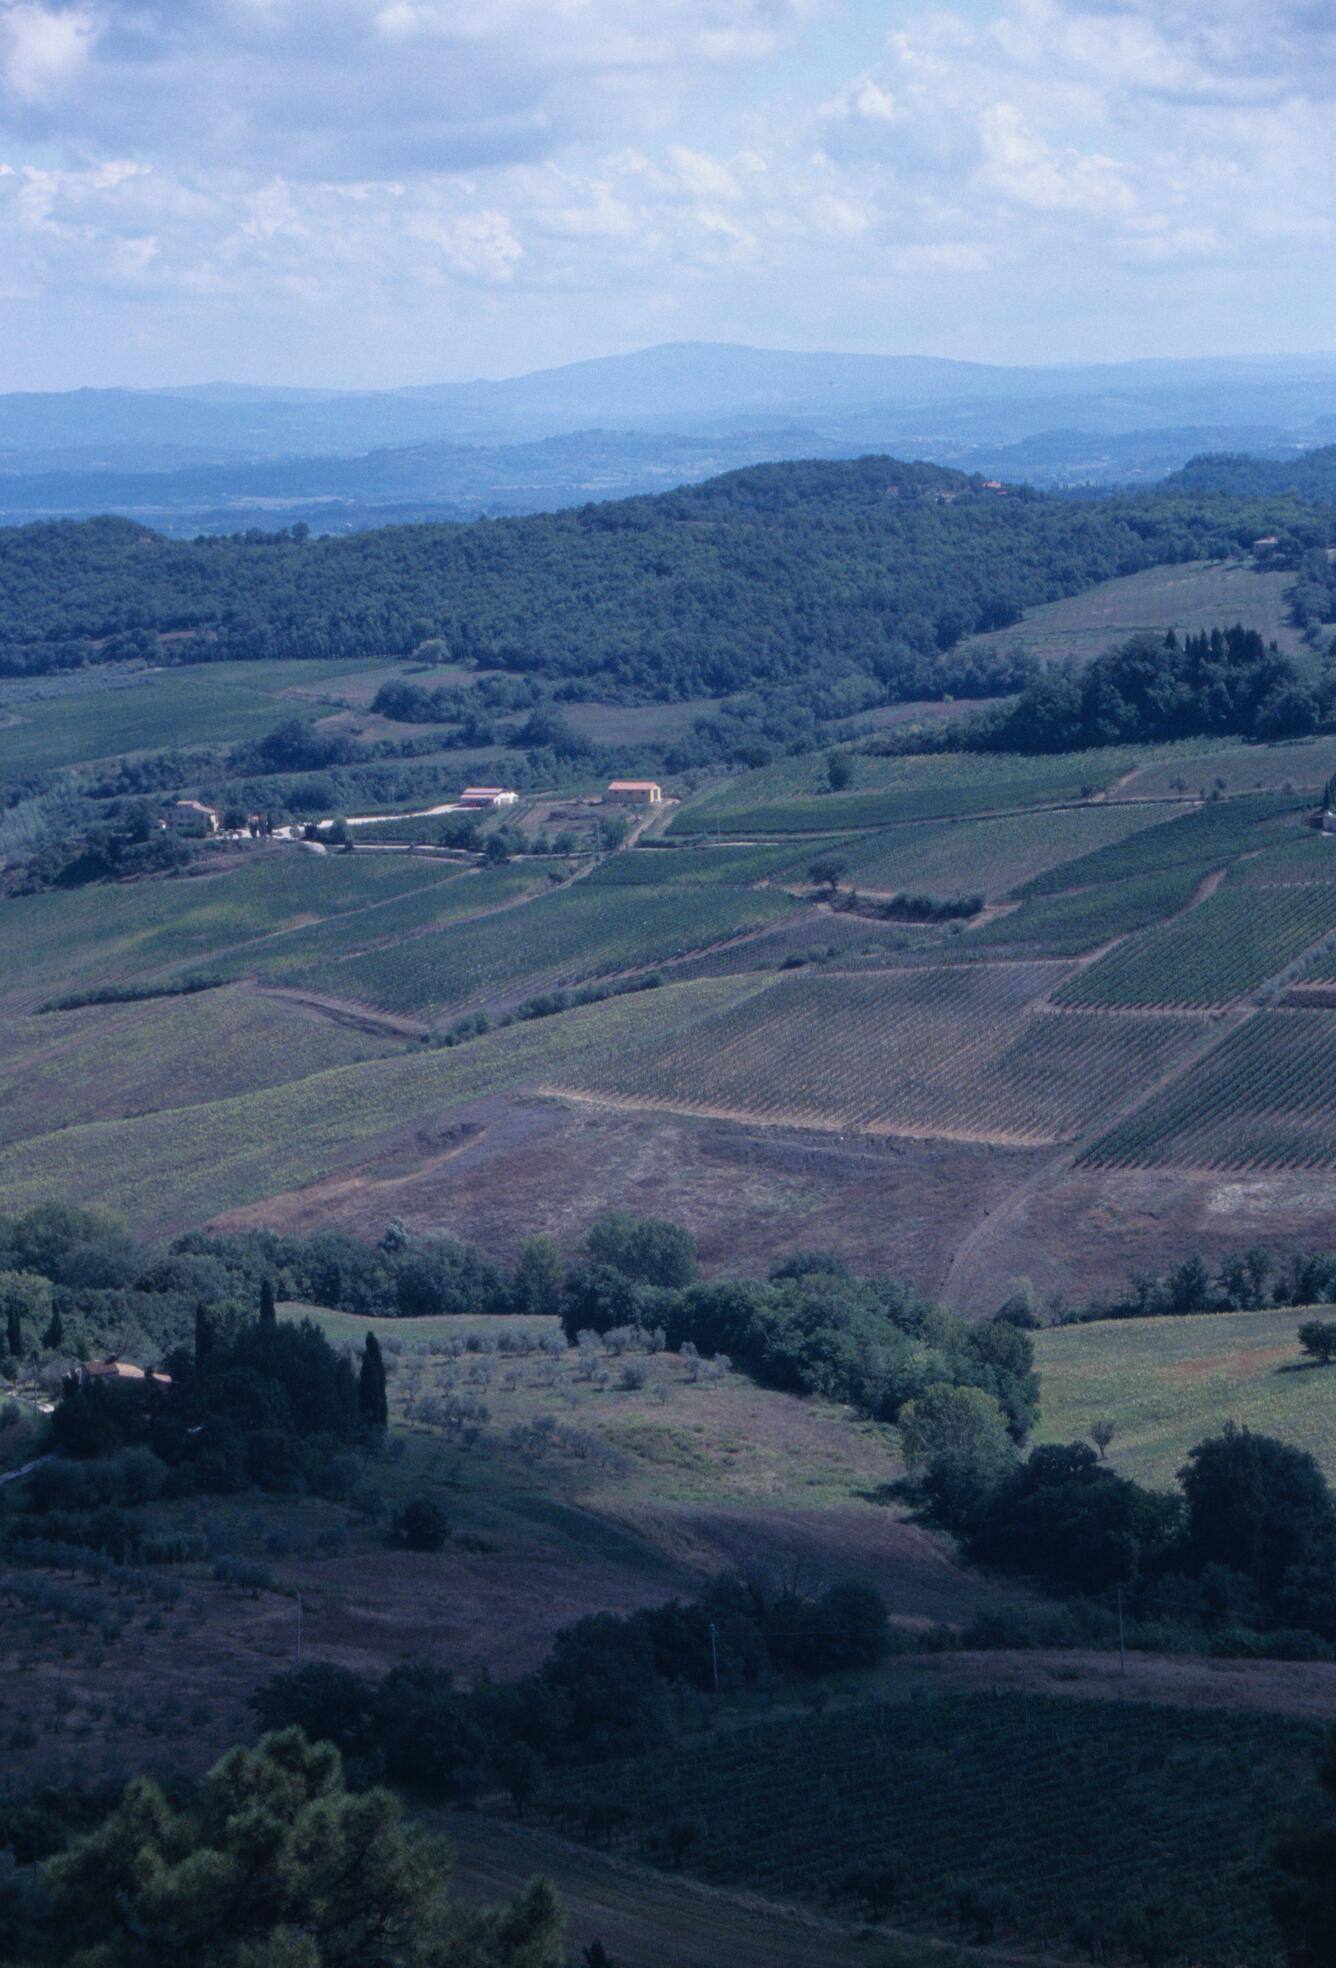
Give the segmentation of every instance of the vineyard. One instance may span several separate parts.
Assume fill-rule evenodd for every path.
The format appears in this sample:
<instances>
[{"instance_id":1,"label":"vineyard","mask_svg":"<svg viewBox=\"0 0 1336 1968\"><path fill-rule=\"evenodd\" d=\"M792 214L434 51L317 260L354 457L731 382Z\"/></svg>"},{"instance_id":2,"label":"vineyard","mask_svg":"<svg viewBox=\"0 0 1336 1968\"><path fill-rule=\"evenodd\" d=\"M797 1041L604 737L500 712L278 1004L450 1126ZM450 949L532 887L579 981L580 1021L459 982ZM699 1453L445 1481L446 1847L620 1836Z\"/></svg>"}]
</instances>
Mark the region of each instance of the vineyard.
<instances>
[{"instance_id":1,"label":"vineyard","mask_svg":"<svg viewBox=\"0 0 1336 1968\"><path fill-rule=\"evenodd\" d=\"M999 916L969 934L962 948L988 955L1001 951L1035 952L1058 956L1083 954L1117 937L1145 928L1186 907L1200 882L1196 868L1168 868L1139 878L1066 893L1035 896L1022 902L1019 908Z\"/></svg>"},{"instance_id":2,"label":"vineyard","mask_svg":"<svg viewBox=\"0 0 1336 1968\"><path fill-rule=\"evenodd\" d=\"M685 886L679 888L595 887L582 883L542 897L521 907L497 912L339 960L335 958L285 976L285 981L390 1011L428 1014L468 1004L492 993L513 1001L545 990L650 966L759 927L794 909L791 897L738 888Z\"/></svg>"},{"instance_id":3,"label":"vineyard","mask_svg":"<svg viewBox=\"0 0 1336 1968\"><path fill-rule=\"evenodd\" d=\"M1133 879L1176 868L1190 868L1202 874L1224 866L1239 855L1255 853L1292 837L1301 838L1302 805L1290 797L1265 795L1211 803L1175 815L1173 807L1152 808L1162 823L1066 862L1030 882L1026 894L1041 895Z\"/></svg>"},{"instance_id":4,"label":"vineyard","mask_svg":"<svg viewBox=\"0 0 1336 1968\"><path fill-rule=\"evenodd\" d=\"M992 898L1007 894L1047 870L1163 820L1163 809L1128 804L1095 806L1057 812L1051 810L970 821L906 826L838 850L849 863L848 882L860 888L879 892L976 893ZM805 872L801 861L795 871L799 877Z\"/></svg>"},{"instance_id":5,"label":"vineyard","mask_svg":"<svg viewBox=\"0 0 1336 1968\"><path fill-rule=\"evenodd\" d=\"M208 878L62 889L8 899L5 903L7 934L0 942L0 991L32 988L31 996L48 995L37 987L49 979L68 991L84 979L96 984L122 982L178 964L213 969L221 954L239 945L325 920L341 918L350 937L354 919L406 898L440 894L458 871L448 866L387 857L318 857L282 851L257 855L233 871Z\"/></svg>"},{"instance_id":6,"label":"vineyard","mask_svg":"<svg viewBox=\"0 0 1336 1968\"><path fill-rule=\"evenodd\" d=\"M1062 987L1060 1001L1071 1004L1221 1006L1256 988L1294 962L1318 940L1336 930L1336 882L1259 888L1238 885L1224 888L1172 922L1116 948Z\"/></svg>"},{"instance_id":7,"label":"vineyard","mask_svg":"<svg viewBox=\"0 0 1336 1968\"><path fill-rule=\"evenodd\" d=\"M900 1927L954 1931L964 1939L1021 1941L1158 1964L1193 1962L1199 1968L1271 1968L1280 1954L1267 1903L1266 1836L1280 1815L1318 1808L1315 1768L1322 1738L1318 1725L1267 1716L983 1693L930 1697L757 1724L564 1781L552 1801L569 1830L613 1836L639 1858L684 1864L709 1881L851 1912L860 1906L860 1872L886 1875L884 1912Z\"/></svg>"},{"instance_id":8,"label":"vineyard","mask_svg":"<svg viewBox=\"0 0 1336 1968\"><path fill-rule=\"evenodd\" d=\"M806 963L836 962L841 968L902 963L907 954L934 949L942 941L940 928L879 922L859 916L811 910L746 939L686 960L671 967L672 980L733 975L755 970L793 968Z\"/></svg>"},{"instance_id":9,"label":"vineyard","mask_svg":"<svg viewBox=\"0 0 1336 1968\"><path fill-rule=\"evenodd\" d=\"M1019 964L993 967L927 968L860 975L782 977L753 998L693 1028L689 1040L651 1041L632 1053L598 1059L562 1085L574 1091L628 1104L835 1130L987 1141L1029 1147L1068 1138L1120 1090L1164 1068L1199 1029L1197 1020L1033 1013L1030 1004L1062 974L1049 966Z\"/></svg>"},{"instance_id":10,"label":"vineyard","mask_svg":"<svg viewBox=\"0 0 1336 1968\"><path fill-rule=\"evenodd\" d=\"M589 877L591 887L653 886L704 883L709 884L746 885L779 873L790 866L791 851L787 846L762 848L724 847L633 848L603 860Z\"/></svg>"},{"instance_id":11,"label":"vineyard","mask_svg":"<svg viewBox=\"0 0 1336 1968\"><path fill-rule=\"evenodd\" d=\"M1081 1159L1087 1168L1180 1166L1218 1170L1331 1168L1336 1165L1336 1013L1318 1009L1261 1012L1226 1038L1185 1080L1173 1084L1092 1147Z\"/></svg>"}]
</instances>

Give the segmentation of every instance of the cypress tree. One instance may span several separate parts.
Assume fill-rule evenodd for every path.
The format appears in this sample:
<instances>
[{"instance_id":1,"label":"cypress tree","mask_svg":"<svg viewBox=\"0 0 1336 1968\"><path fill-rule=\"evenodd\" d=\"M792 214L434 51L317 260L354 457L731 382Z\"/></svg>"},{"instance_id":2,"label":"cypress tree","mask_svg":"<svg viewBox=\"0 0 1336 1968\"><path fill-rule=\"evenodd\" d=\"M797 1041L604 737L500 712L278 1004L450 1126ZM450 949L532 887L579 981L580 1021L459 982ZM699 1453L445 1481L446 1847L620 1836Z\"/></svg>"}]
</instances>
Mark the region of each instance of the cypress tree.
<instances>
[{"instance_id":1,"label":"cypress tree","mask_svg":"<svg viewBox=\"0 0 1336 1968\"><path fill-rule=\"evenodd\" d=\"M44 1345L48 1350L57 1351L62 1347L64 1338L62 1316L58 1305L53 1305L51 1316L44 1337Z\"/></svg>"},{"instance_id":2,"label":"cypress tree","mask_svg":"<svg viewBox=\"0 0 1336 1968\"><path fill-rule=\"evenodd\" d=\"M373 1332L367 1332L358 1385L359 1408L364 1424L382 1430L388 1423L388 1406L385 1370L381 1349Z\"/></svg>"},{"instance_id":3,"label":"cypress tree","mask_svg":"<svg viewBox=\"0 0 1336 1968\"><path fill-rule=\"evenodd\" d=\"M8 1308L7 1321L7 1349L11 1357L16 1361L21 1359L23 1342L21 1314L17 1302L11 1300Z\"/></svg>"},{"instance_id":4,"label":"cypress tree","mask_svg":"<svg viewBox=\"0 0 1336 1968\"><path fill-rule=\"evenodd\" d=\"M210 1354L213 1344L213 1327L207 1307L201 1302L196 1305L194 1327L194 1353L196 1367L200 1366Z\"/></svg>"},{"instance_id":5,"label":"cypress tree","mask_svg":"<svg viewBox=\"0 0 1336 1968\"><path fill-rule=\"evenodd\" d=\"M272 1280L266 1275L261 1282L259 1319L262 1327L273 1327L276 1323L276 1302Z\"/></svg>"}]
</instances>

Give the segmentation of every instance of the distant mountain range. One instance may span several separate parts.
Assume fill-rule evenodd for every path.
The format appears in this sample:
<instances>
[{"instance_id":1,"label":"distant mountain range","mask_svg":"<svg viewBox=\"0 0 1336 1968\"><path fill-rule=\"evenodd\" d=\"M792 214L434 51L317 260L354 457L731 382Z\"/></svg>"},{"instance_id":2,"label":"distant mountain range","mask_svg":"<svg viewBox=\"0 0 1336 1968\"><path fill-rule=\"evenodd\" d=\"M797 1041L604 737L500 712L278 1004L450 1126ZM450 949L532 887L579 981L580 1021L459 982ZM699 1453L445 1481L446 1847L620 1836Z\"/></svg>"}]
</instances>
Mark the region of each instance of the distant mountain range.
<instances>
[{"instance_id":1,"label":"distant mountain range","mask_svg":"<svg viewBox=\"0 0 1336 1968\"><path fill-rule=\"evenodd\" d=\"M508 379L364 393L220 384L146 391L100 390L0 395L0 522L115 510L171 533L273 528L300 520L321 531L349 530L406 518L468 519L482 514L537 511L689 483L766 459L845 458L880 450L1050 487L1155 482L1205 452L1247 453L1282 465L1336 438L1336 355L1013 369L930 358L797 353L684 342Z\"/></svg>"}]
</instances>

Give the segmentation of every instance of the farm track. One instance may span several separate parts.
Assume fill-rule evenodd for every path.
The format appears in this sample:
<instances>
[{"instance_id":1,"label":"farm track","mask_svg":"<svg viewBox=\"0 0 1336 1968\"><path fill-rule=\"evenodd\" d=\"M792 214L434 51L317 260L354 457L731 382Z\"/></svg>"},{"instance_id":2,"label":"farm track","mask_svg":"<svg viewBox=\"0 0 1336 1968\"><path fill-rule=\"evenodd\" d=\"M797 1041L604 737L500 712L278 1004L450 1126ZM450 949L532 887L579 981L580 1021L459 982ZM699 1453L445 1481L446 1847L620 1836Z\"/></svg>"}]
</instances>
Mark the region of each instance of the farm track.
<instances>
[{"instance_id":1,"label":"farm track","mask_svg":"<svg viewBox=\"0 0 1336 1968\"><path fill-rule=\"evenodd\" d=\"M252 987L258 995L294 1004L312 1012L339 1026L373 1035L403 1038L407 1040L426 1040L431 1029L421 1022L404 1017L372 1010L366 1006L332 996L288 987L259 984Z\"/></svg>"}]
</instances>

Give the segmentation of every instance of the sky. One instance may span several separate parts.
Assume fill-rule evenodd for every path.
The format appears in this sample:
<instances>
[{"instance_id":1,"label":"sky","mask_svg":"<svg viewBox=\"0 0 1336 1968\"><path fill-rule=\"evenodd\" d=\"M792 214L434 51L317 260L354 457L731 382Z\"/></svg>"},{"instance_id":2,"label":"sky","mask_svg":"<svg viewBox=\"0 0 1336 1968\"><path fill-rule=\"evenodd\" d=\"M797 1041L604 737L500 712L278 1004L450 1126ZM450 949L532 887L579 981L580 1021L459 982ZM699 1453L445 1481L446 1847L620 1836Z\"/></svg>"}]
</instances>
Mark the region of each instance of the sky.
<instances>
[{"instance_id":1,"label":"sky","mask_svg":"<svg viewBox=\"0 0 1336 1968\"><path fill-rule=\"evenodd\" d=\"M1009 364L1336 349L1336 0L388 0L0 0L0 390L232 381L370 388L510 374L675 339L734 341L773 347L932 354Z\"/></svg>"}]
</instances>

